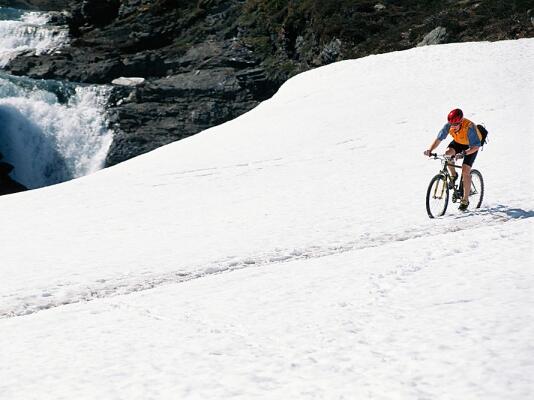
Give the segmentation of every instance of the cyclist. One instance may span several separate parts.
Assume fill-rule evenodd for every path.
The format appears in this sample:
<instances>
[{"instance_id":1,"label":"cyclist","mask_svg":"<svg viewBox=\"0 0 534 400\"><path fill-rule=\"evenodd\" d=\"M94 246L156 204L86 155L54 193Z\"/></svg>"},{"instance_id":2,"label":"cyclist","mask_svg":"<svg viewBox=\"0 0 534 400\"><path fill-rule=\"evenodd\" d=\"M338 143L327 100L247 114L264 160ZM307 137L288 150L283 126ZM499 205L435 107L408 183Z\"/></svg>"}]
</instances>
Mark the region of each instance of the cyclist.
<instances>
[{"instance_id":1,"label":"cyclist","mask_svg":"<svg viewBox=\"0 0 534 400\"><path fill-rule=\"evenodd\" d=\"M463 111L457 108L452 110L448 115L448 121L441 130L429 149L424 151L424 155L429 156L436 147L450 134L453 139L449 144L445 154L453 158L452 163L454 166L454 159L463 159L462 169L463 187L463 196L459 206L459 210L465 211L469 205L468 199L471 185L471 169L480 147L482 137L475 124L469 120L463 117ZM453 179L452 188L457 178L457 174L453 166L448 166Z\"/></svg>"}]
</instances>

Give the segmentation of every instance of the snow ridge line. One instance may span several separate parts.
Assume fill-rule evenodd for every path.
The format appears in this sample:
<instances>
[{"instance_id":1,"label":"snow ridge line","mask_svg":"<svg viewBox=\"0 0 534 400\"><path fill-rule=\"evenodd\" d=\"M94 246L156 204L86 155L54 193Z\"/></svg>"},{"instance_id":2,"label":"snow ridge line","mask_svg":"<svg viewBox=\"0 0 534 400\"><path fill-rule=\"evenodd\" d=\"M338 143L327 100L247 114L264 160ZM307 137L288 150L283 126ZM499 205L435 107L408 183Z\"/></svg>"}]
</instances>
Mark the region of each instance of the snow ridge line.
<instances>
[{"instance_id":1,"label":"snow ridge line","mask_svg":"<svg viewBox=\"0 0 534 400\"><path fill-rule=\"evenodd\" d=\"M157 288L161 286L186 282L192 280L251 267L262 267L267 265L304 259L325 257L352 251L362 250L410 240L415 240L424 237L445 235L466 230L498 225L510 221L534 217L534 211L527 212L517 209L510 209L512 212L495 212L495 209L485 209L455 216L452 223L440 224L441 221L448 221L450 216L441 220L429 229L428 225L421 226L395 233L384 233L373 236L369 234L360 235L358 239L338 245L312 246L302 249L282 249L260 255L222 262L216 262L197 267L194 271L188 272L177 271L151 276L146 275L133 277L129 276L96 280L89 285L85 283L73 284L58 284L53 288L40 289L40 293L35 295L20 297L11 296L13 304L0 308L0 319L19 317L66 305L125 295ZM467 224L465 218L475 217L475 222L471 219Z\"/></svg>"}]
</instances>

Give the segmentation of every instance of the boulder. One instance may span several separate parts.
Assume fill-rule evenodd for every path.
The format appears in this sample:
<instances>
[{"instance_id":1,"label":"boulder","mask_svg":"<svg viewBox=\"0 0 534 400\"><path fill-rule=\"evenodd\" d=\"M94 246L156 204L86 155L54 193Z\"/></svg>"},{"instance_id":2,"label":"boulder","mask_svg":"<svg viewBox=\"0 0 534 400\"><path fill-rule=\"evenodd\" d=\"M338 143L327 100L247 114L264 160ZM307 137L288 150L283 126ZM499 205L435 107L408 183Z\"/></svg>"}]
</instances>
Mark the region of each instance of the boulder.
<instances>
[{"instance_id":1,"label":"boulder","mask_svg":"<svg viewBox=\"0 0 534 400\"><path fill-rule=\"evenodd\" d=\"M0 195L10 194L27 190L25 186L19 183L12 179L9 175L12 171L14 169L12 165L6 162L0 162ZM0 158L1 160L1 153Z\"/></svg>"},{"instance_id":2,"label":"boulder","mask_svg":"<svg viewBox=\"0 0 534 400\"><path fill-rule=\"evenodd\" d=\"M119 77L121 78L114 79L111 83L115 85L124 86L137 86L141 85L145 82L145 78L135 77L128 77L130 78L124 77Z\"/></svg>"},{"instance_id":3,"label":"boulder","mask_svg":"<svg viewBox=\"0 0 534 400\"><path fill-rule=\"evenodd\" d=\"M434 29L426 35L424 37L422 41L417 44L418 48L419 47L430 45L435 45L445 43L447 39L447 32L446 28L439 26Z\"/></svg>"}]
</instances>

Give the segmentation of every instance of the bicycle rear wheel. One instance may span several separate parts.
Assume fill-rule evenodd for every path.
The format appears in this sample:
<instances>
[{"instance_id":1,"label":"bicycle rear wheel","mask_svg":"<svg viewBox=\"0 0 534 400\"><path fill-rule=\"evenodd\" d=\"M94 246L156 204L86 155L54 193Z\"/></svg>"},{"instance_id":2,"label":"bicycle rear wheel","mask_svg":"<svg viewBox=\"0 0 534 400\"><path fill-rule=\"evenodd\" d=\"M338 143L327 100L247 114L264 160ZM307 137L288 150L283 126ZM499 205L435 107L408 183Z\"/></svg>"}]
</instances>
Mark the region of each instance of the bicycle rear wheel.
<instances>
[{"instance_id":1,"label":"bicycle rear wheel","mask_svg":"<svg viewBox=\"0 0 534 400\"><path fill-rule=\"evenodd\" d=\"M426 204L427 212L430 218L435 218L444 215L446 211L448 204L449 194L449 190L446 177L442 174L438 174L432 178L428 187L426 198Z\"/></svg>"},{"instance_id":2,"label":"bicycle rear wheel","mask_svg":"<svg viewBox=\"0 0 534 400\"><path fill-rule=\"evenodd\" d=\"M471 172L471 187L469 197L470 204L471 204L476 208L480 208L483 200L484 192L484 183L483 178L481 174L478 170L472 169Z\"/></svg>"}]
</instances>

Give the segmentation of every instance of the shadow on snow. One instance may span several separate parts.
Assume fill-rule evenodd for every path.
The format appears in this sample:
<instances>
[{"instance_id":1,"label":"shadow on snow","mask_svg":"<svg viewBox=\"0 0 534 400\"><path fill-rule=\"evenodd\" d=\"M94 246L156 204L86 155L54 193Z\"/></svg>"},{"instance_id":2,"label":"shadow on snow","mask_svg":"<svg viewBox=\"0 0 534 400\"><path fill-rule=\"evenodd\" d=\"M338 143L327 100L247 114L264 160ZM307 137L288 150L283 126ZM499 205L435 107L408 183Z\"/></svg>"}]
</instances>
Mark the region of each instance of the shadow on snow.
<instances>
[{"instance_id":1,"label":"shadow on snow","mask_svg":"<svg viewBox=\"0 0 534 400\"><path fill-rule=\"evenodd\" d=\"M473 215L490 216L495 216L503 218L507 220L518 219L524 219L534 217L534 210L526 210L519 208L513 208L508 206L502 205L497 205L492 207L469 210L466 212L456 216L456 218L463 218L468 217Z\"/></svg>"}]
</instances>

